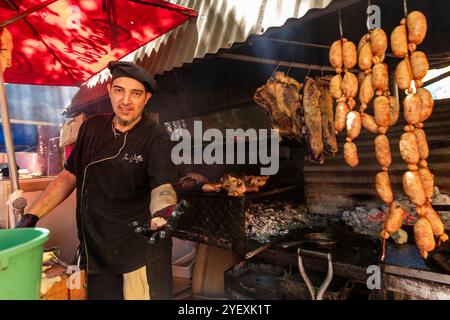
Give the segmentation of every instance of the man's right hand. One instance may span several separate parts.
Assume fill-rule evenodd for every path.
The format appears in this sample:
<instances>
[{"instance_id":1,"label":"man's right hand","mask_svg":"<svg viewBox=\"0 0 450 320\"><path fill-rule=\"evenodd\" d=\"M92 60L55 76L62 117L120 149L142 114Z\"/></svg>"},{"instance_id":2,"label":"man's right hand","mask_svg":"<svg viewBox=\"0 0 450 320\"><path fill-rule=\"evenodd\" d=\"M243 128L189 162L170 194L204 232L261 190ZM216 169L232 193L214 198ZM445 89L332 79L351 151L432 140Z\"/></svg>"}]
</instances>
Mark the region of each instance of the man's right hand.
<instances>
[{"instance_id":1,"label":"man's right hand","mask_svg":"<svg viewBox=\"0 0 450 320\"><path fill-rule=\"evenodd\" d=\"M39 217L35 215L30 213L25 213L15 227L16 228L31 228L35 227L39 219Z\"/></svg>"}]
</instances>

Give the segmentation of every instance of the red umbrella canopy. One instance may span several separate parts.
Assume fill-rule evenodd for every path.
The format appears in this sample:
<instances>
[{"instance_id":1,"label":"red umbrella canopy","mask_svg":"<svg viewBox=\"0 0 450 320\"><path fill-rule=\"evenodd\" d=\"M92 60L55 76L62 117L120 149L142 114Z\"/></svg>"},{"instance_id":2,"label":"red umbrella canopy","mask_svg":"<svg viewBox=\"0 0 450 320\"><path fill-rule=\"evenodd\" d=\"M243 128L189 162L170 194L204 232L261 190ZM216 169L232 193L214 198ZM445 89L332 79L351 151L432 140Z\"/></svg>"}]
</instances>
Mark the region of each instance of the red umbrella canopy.
<instances>
[{"instance_id":1,"label":"red umbrella canopy","mask_svg":"<svg viewBox=\"0 0 450 320\"><path fill-rule=\"evenodd\" d=\"M6 82L20 84L58 85L71 86L80 84L106 67L107 63L112 60L117 60L183 23L190 18L197 16L197 11L174 5L162 0L59 0L7 26L13 38L12 67L6 70L4 76ZM0 21L4 21L18 14L35 7L50 0L7 0L0 3Z\"/></svg>"}]
</instances>

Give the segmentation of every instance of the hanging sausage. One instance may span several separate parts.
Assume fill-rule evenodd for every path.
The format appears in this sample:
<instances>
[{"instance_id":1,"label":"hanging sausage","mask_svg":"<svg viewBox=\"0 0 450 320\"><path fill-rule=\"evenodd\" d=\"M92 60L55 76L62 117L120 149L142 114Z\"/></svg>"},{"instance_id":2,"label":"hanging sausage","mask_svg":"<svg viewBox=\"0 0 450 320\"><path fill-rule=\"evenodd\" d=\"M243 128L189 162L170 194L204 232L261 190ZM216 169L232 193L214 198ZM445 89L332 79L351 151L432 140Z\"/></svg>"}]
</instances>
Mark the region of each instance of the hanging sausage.
<instances>
[{"instance_id":1,"label":"hanging sausage","mask_svg":"<svg viewBox=\"0 0 450 320\"><path fill-rule=\"evenodd\" d=\"M402 158L407 164L408 170L403 175L403 188L405 193L416 207L416 212L418 219L414 226L414 235L416 244L423 258L427 258L429 252L436 247L434 236L438 237L439 243L448 240L448 236L444 232L443 224L438 215L431 206L434 184L434 177L428 167L427 161L429 150L423 122L430 117L434 104L432 97L428 90L421 87L425 76L429 68L427 57L422 51L416 51L418 45L424 40L427 30L427 22L425 16L420 11L414 11L406 15L406 6L405 9L406 18L402 19L400 26L396 27L391 35L391 43L393 55L404 58L397 66L395 77L398 87L402 90L406 90L407 95L403 101L404 115L407 124L400 139L399 146Z\"/></svg>"}]
</instances>

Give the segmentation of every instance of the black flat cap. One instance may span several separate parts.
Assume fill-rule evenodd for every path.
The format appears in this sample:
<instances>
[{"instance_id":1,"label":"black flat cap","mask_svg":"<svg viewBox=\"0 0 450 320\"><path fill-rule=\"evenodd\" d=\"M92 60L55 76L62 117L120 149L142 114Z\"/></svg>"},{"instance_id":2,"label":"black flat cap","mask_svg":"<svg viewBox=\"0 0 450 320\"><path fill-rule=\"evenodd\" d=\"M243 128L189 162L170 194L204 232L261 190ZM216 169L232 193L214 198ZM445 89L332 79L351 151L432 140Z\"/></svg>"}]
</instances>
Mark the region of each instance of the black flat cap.
<instances>
[{"instance_id":1,"label":"black flat cap","mask_svg":"<svg viewBox=\"0 0 450 320\"><path fill-rule=\"evenodd\" d=\"M153 77L143 68L131 62L119 61L112 61L108 63L108 67L112 76L112 80L121 77L127 77L132 78L140 82L144 85L145 89L153 94L158 88L157 84Z\"/></svg>"}]
</instances>

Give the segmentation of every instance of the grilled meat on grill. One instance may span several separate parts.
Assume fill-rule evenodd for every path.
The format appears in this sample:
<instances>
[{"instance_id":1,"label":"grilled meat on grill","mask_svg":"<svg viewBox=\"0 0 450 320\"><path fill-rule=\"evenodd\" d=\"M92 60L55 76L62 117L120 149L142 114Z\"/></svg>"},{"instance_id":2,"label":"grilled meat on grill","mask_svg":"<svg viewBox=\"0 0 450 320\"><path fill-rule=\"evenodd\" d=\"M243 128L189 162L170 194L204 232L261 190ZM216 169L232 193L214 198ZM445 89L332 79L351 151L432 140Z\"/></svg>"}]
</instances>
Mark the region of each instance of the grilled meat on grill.
<instances>
[{"instance_id":1,"label":"grilled meat on grill","mask_svg":"<svg viewBox=\"0 0 450 320\"><path fill-rule=\"evenodd\" d=\"M220 192L222 188L222 184L220 183L207 183L202 186L202 190L205 192Z\"/></svg>"}]
</instances>

